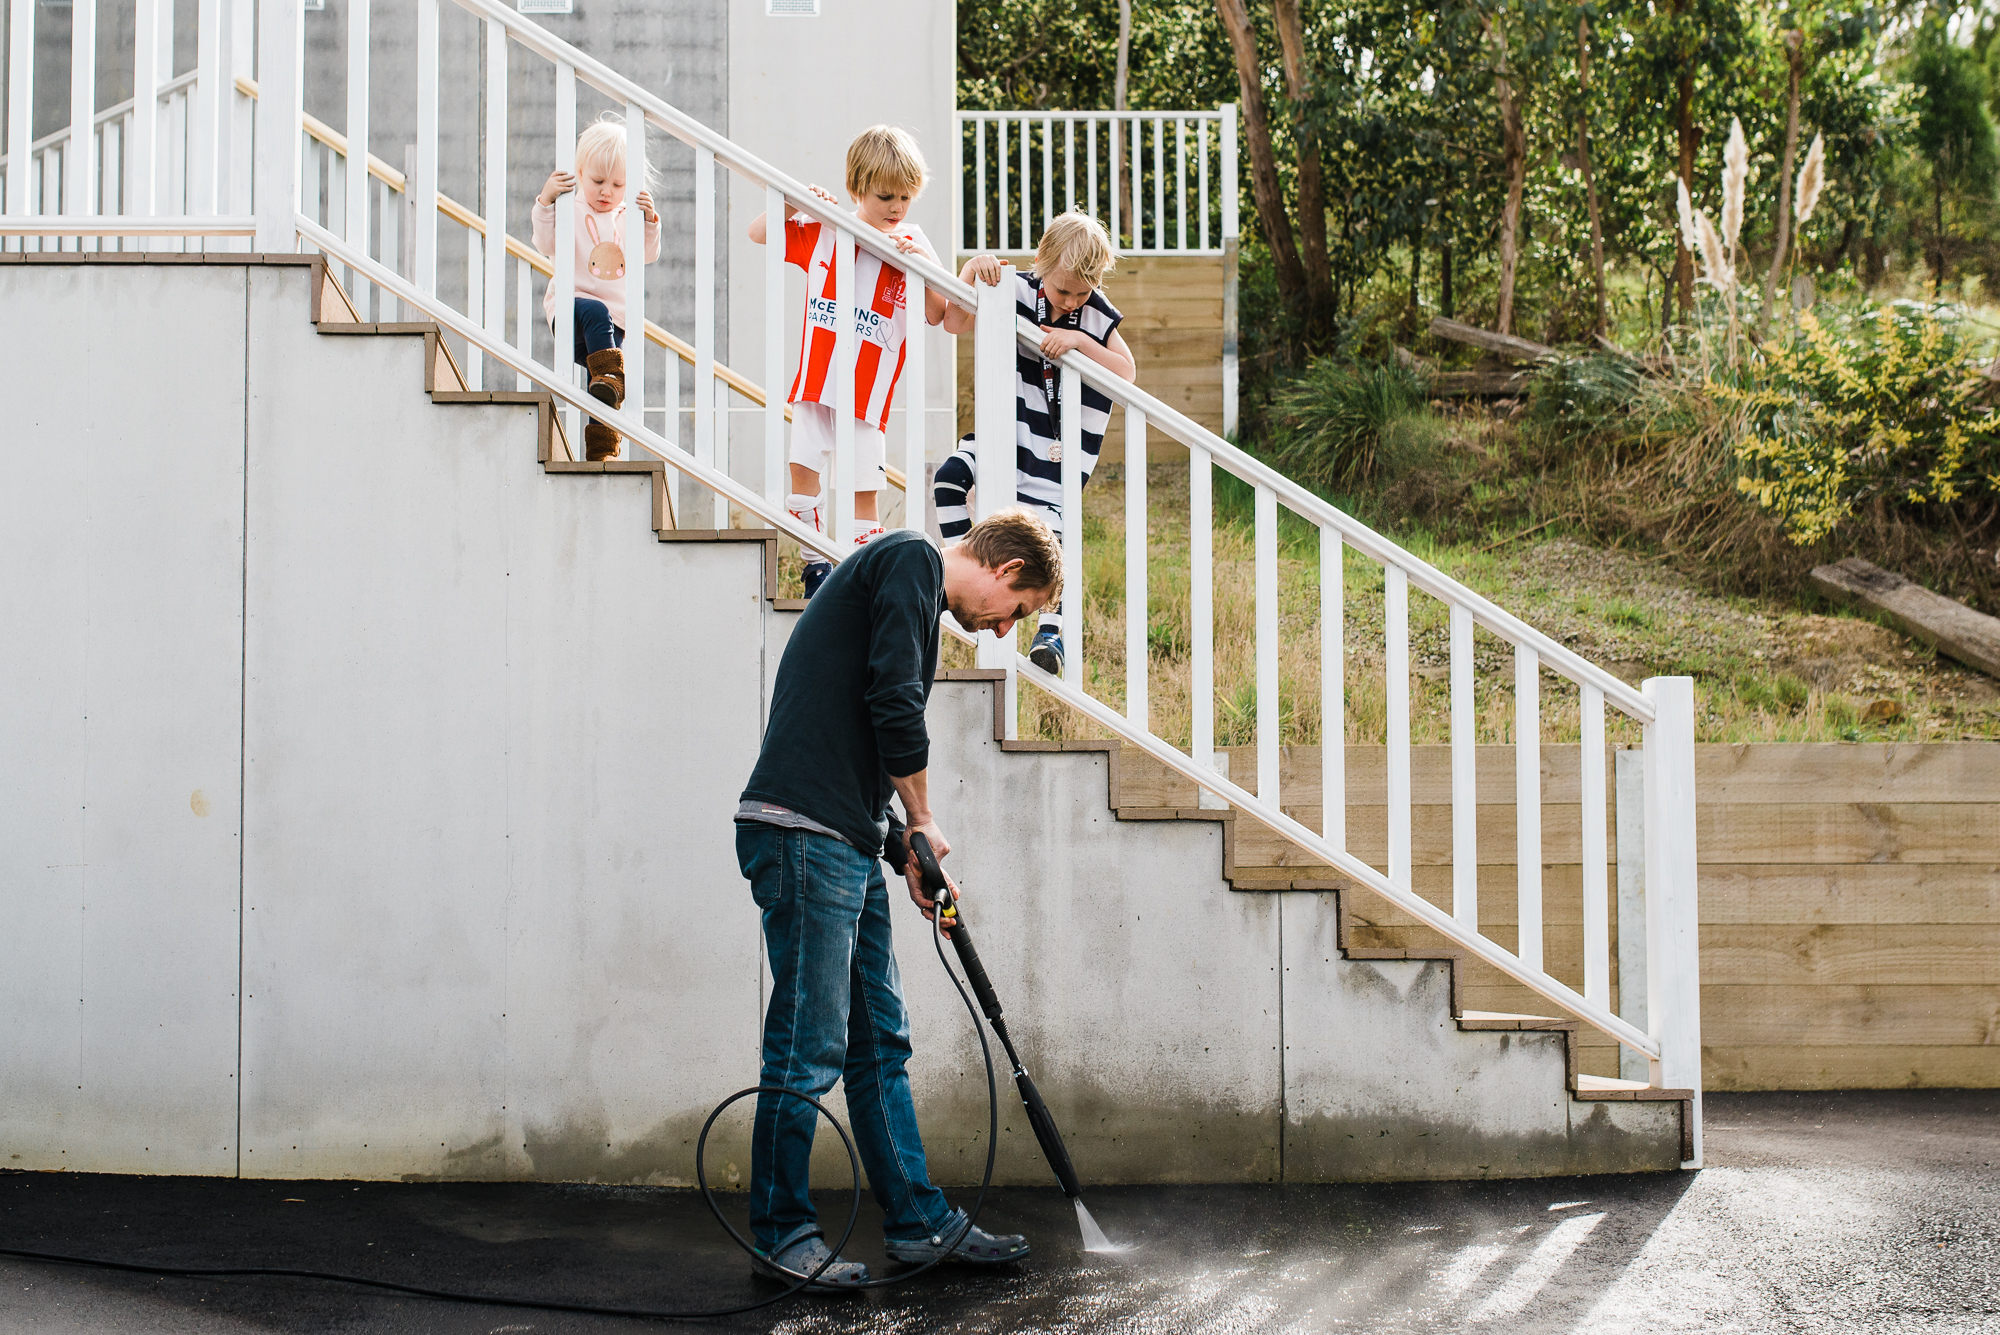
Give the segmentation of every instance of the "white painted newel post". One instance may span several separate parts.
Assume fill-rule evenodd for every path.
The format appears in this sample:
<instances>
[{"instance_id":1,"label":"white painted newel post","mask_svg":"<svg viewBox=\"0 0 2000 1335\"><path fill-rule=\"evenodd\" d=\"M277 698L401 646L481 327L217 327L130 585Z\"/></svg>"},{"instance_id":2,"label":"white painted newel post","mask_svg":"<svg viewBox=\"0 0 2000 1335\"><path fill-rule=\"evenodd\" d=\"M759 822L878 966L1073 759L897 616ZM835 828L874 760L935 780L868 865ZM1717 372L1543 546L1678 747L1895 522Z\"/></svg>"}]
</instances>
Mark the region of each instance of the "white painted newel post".
<instances>
[{"instance_id":1,"label":"white painted newel post","mask_svg":"<svg viewBox=\"0 0 2000 1335\"><path fill-rule=\"evenodd\" d=\"M1016 315L1012 267L1004 266L999 284L973 283L978 300L974 338L974 423L977 469L975 517L982 519L1015 503L1015 367ZM1003 639L982 631L977 644L977 661L980 666L1006 669L1005 733L1011 739L1017 735L1017 684L1014 667L1017 630Z\"/></svg>"},{"instance_id":2,"label":"white painted newel post","mask_svg":"<svg viewBox=\"0 0 2000 1335\"><path fill-rule=\"evenodd\" d=\"M300 186L300 138L303 110L303 8L296 0L260 0L258 18L258 59L259 95L256 105L255 156L253 174L254 210L257 223L255 250L265 253L290 253L296 250L296 225Z\"/></svg>"},{"instance_id":3,"label":"white painted newel post","mask_svg":"<svg viewBox=\"0 0 2000 1335\"><path fill-rule=\"evenodd\" d=\"M1656 719L1645 728L1644 750L1647 988L1648 1033L1660 1046L1660 1057L1652 1063L1650 1083L1657 1087L1692 1089L1691 1156L1683 1167L1702 1166L1701 1049L1693 682L1689 677L1647 678L1641 689L1656 711Z\"/></svg>"}]
</instances>

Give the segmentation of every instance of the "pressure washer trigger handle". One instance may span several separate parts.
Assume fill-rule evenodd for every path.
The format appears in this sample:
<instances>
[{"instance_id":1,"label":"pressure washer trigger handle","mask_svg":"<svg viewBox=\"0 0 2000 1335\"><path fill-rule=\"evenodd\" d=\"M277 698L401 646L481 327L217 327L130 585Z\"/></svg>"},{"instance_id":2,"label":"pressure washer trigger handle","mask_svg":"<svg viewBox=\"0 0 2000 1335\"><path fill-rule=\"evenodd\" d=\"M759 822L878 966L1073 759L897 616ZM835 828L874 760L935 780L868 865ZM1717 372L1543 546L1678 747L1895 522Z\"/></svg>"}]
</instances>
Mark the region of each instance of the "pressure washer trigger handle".
<instances>
[{"instance_id":1,"label":"pressure washer trigger handle","mask_svg":"<svg viewBox=\"0 0 2000 1335\"><path fill-rule=\"evenodd\" d=\"M911 856L915 858L924 887L938 901L939 911L947 917L956 917L955 897L927 836L920 832L911 832L907 837L906 843Z\"/></svg>"}]
</instances>

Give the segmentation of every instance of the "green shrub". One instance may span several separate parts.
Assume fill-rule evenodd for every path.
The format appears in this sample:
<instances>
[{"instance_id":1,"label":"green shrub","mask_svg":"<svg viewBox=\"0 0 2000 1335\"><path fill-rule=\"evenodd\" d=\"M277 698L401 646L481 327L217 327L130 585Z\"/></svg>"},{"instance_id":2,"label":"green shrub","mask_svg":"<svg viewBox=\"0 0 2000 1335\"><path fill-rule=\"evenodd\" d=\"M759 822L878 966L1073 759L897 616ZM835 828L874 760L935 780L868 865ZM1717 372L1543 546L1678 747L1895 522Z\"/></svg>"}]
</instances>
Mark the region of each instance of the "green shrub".
<instances>
[{"instance_id":1,"label":"green shrub","mask_svg":"<svg viewBox=\"0 0 2000 1335\"><path fill-rule=\"evenodd\" d=\"M1609 354L1554 357L1545 363L1533 382L1530 398L1529 420L1563 441L1601 433L1613 428L1637 400L1642 386L1642 368L1633 360Z\"/></svg>"},{"instance_id":2,"label":"green shrub","mask_svg":"<svg viewBox=\"0 0 2000 1335\"><path fill-rule=\"evenodd\" d=\"M1396 366L1321 358L1302 377L1275 393L1272 410L1275 465L1293 478L1322 491L1344 490L1373 476L1384 432L1400 419L1425 408L1427 386L1415 374Z\"/></svg>"},{"instance_id":3,"label":"green shrub","mask_svg":"<svg viewBox=\"0 0 2000 1335\"><path fill-rule=\"evenodd\" d=\"M1822 320L1805 311L1790 339L1773 343L1736 384L1712 377L1710 387L1718 398L1741 409L1744 424L1735 449L1740 468L1738 489L1781 520L1793 541L1804 546L1827 536L1863 504L1879 500L1896 507L1951 503L1975 495L2000 493L2000 418L1986 394L1991 388L1961 322L1947 309L1899 301L1868 312Z\"/></svg>"}]
</instances>

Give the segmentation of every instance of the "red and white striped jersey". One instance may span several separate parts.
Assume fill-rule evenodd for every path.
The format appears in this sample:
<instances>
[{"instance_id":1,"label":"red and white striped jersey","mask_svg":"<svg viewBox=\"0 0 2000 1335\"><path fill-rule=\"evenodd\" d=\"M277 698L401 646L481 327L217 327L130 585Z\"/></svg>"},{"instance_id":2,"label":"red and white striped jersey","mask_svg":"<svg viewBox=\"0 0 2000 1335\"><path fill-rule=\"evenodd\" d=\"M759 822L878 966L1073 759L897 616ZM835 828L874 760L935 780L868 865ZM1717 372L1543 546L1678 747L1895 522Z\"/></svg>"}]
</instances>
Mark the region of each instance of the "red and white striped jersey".
<instances>
[{"instance_id":1,"label":"red and white striped jersey","mask_svg":"<svg viewBox=\"0 0 2000 1335\"><path fill-rule=\"evenodd\" d=\"M855 396L855 417L885 430L892 399L905 360L906 320L905 273L857 246L854 269L860 298L854 307L858 338ZM801 212L786 221L786 262L804 269L807 275L807 297L802 327L800 363L789 395L789 402L817 402L834 407L837 388L829 377L837 342L836 309L835 231ZM934 261L937 256L919 227L906 221L894 234L913 238Z\"/></svg>"}]
</instances>

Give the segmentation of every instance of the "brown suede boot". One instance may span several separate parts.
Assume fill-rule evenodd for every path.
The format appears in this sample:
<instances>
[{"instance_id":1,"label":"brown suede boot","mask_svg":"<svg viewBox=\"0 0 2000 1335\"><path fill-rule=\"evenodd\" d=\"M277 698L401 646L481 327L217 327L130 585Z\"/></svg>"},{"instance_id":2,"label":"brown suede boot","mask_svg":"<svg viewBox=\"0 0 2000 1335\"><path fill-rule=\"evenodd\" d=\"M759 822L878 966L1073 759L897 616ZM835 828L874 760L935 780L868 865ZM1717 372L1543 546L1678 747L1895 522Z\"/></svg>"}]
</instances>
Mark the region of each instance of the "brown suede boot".
<instances>
[{"instance_id":1,"label":"brown suede boot","mask_svg":"<svg viewBox=\"0 0 2000 1335\"><path fill-rule=\"evenodd\" d=\"M621 349L609 348L590 353L585 361L589 377L587 388L590 395L614 409L621 408L625 394L625 368ZM607 424L592 420L585 423L584 440L587 461L601 461L617 456L622 436Z\"/></svg>"}]
</instances>

